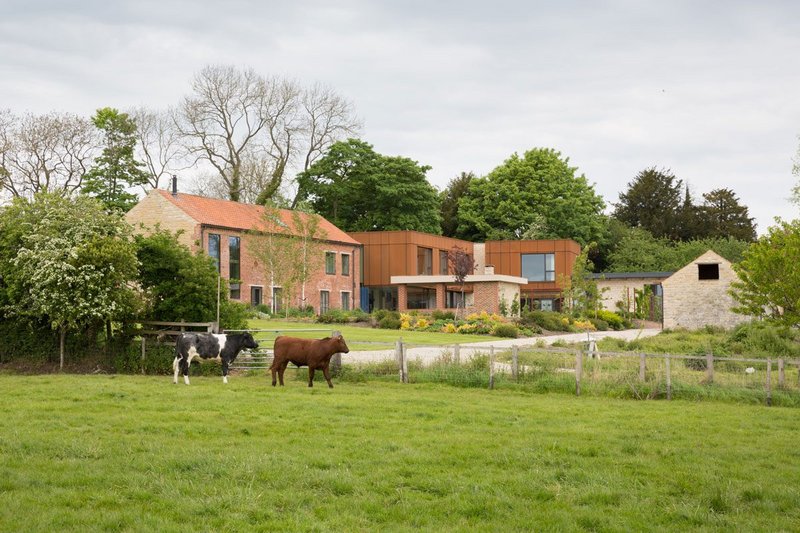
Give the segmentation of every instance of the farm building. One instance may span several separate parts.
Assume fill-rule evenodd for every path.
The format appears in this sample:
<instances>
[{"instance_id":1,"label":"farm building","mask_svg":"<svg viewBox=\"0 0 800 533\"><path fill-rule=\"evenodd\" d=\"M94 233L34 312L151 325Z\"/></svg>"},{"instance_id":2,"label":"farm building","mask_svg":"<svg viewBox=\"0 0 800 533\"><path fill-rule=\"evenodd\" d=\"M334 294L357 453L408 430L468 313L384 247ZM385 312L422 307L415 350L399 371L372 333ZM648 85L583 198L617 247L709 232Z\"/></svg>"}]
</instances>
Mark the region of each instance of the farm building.
<instances>
[{"instance_id":1,"label":"farm building","mask_svg":"<svg viewBox=\"0 0 800 533\"><path fill-rule=\"evenodd\" d=\"M126 220L139 231L146 232L153 231L156 226L173 231L183 230L179 240L194 251L200 250L214 258L221 276L230 281L230 298L244 303L269 305L275 311L283 305L294 307L311 306L319 313L331 308L352 309L360 306L359 289L361 282L359 265L361 260L361 244L323 218L319 217L319 232L313 250L321 256L308 264L316 265L307 282L295 289L290 302L280 283L276 283L269 266L260 262L256 257L253 231L265 231L265 208L261 206L179 193L174 182L172 191L154 189L125 215ZM297 234L296 222L308 222L308 214L276 209L272 220L287 233Z\"/></svg>"},{"instance_id":2,"label":"farm building","mask_svg":"<svg viewBox=\"0 0 800 533\"><path fill-rule=\"evenodd\" d=\"M709 250L687 265L670 276L662 282L663 292L663 328L676 328L697 329L708 325L729 328L749 320L748 317L732 312L735 301L729 293L731 283L738 280L738 276L731 266L730 262L713 251Z\"/></svg>"},{"instance_id":3,"label":"farm building","mask_svg":"<svg viewBox=\"0 0 800 533\"><path fill-rule=\"evenodd\" d=\"M642 272L620 273L594 273L590 275L596 282L601 294L602 308L611 311L618 312L622 311L633 314L645 307L649 320L661 321L662 282L670 276L673 272Z\"/></svg>"}]
</instances>

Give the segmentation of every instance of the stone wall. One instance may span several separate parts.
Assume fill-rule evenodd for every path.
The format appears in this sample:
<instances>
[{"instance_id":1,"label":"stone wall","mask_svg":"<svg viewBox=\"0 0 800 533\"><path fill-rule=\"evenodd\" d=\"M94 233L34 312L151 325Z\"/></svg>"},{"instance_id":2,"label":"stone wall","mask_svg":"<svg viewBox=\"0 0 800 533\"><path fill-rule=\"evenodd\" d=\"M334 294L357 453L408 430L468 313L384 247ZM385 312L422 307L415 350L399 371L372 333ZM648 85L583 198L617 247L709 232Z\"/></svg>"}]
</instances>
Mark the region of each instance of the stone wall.
<instances>
[{"instance_id":1,"label":"stone wall","mask_svg":"<svg viewBox=\"0 0 800 533\"><path fill-rule=\"evenodd\" d=\"M635 291L641 291L646 285L661 284L664 278L625 278L623 279L598 279L597 284L598 288L601 292L601 296L603 309L616 312L620 309L616 303L621 302L623 306L627 303L629 313L634 311L634 299Z\"/></svg>"},{"instance_id":2,"label":"stone wall","mask_svg":"<svg viewBox=\"0 0 800 533\"><path fill-rule=\"evenodd\" d=\"M710 250L662 282L663 290L664 328L698 329L708 325L722 327L728 329L749 319L745 316L734 313L731 309L735 304L733 297L728 292L732 282L739 279L729 262ZM719 271L719 279L699 279L699 265L712 265L717 263Z\"/></svg>"}]
</instances>

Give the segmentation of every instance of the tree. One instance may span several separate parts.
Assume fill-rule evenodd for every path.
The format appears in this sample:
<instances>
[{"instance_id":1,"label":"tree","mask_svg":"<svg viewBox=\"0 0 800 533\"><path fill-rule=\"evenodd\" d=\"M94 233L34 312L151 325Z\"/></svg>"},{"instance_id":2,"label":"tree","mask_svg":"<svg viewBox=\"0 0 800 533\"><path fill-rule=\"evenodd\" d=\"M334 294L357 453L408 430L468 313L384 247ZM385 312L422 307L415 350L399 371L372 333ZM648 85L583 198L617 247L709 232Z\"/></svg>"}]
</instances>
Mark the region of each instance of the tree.
<instances>
[{"instance_id":1,"label":"tree","mask_svg":"<svg viewBox=\"0 0 800 533\"><path fill-rule=\"evenodd\" d=\"M565 309L577 316L597 316L597 312L601 305L601 292L598 287L597 281L589 275L593 270L594 266L589 258L592 249L596 248L596 243L591 243L582 249L575 262L572 275L561 279L562 297Z\"/></svg>"},{"instance_id":2,"label":"tree","mask_svg":"<svg viewBox=\"0 0 800 533\"><path fill-rule=\"evenodd\" d=\"M702 222L704 236L722 238L729 237L740 240L751 242L756 240L756 232L753 218L748 216L748 208L740 204L736 195L731 189L723 188L713 190L709 193L703 194L704 202L699 215Z\"/></svg>"},{"instance_id":3,"label":"tree","mask_svg":"<svg viewBox=\"0 0 800 533\"><path fill-rule=\"evenodd\" d=\"M185 156L184 150L180 143L180 136L175 124L174 111L153 111L143 107L132 109L129 115L136 125L137 147L136 160L143 161L147 174L146 188L153 189L159 188L164 178L169 179L169 175L184 168L179 163Z\"/></svg>"},{"instance_id":4,"label":"tree","mask_svg":"<svg viewBox=\"0 0 800 533\"><path fill-rule=\"evenodd\" d=\"M126 189L148 183L148 175L143 169L143 164L134 159L134 151L137 141L137 127L133 119L126 114L112 108L98 109L91 121L104 134L104 146L101 154L95 161L95 165L89 170L84 178L82 193L98 199L105 205L106 209L127 212L137 203L138 197Z\"/></svg>"},{"instance_id":5,"label":"tree","mask_svg":"<svg viewBox=\"0 0 800 533\"><path fill-rule=\"evenodd\" d=\"M565 238L574 239L582 245L599 240L604 230L602 213L604 202L583 175L576 175L577 168L569 166L569 158L562 159L560 153L552 149L536 148L526 152L522 157L514 154L484 178L472 180L467 193L461 198L458 215L458 236L467 240L518 239L524 236L534 236L538 238Z\"/></svg>"},{"instance_id":6,"label":"tree","mask_svg":"<svg viewBox=\"0 0 800 533\"><path fill-rule=\"evenodd\" d=\"M276 287L281 289L282 304L287 313L295 290L300 287L299 307L303 307L306 301L305 292L306 284L321 267L324 259L323 241L328 236L321 226L321 218L317 215L295 211L283 211L273 206L266 206L258 228L251 232L250 253L263 267L273 295ZM277 302L273 302L273 312L277 311Z\"/></svg>"},{"instance_id":7,"label":"tree","mask_svg":"<svg viewBox=\"0 0 800 533\"><path fill-rule=\"evenodd\" d=\"M462 172L459 176L451 180L441 195L442 235L449 237L455 237L458 225L458 212L460 199L467 192L471 181L477 177L471 172Z\"/></svg>"},{"instance_id":8,"label":"tree","mask_svg":"<svg viewBox=\"0 0 800 533\"><path fill-rule=\"evenodd\" d=\"M463 310L465 307L465 281L466 277L474 272L475 263L472 257L463 249L455 245L447 254L448 269L453 273L455 283L459 284L461 289L461 296L458 307Z\"/></svg>"},{"instance_id":9,"label":"tree","mask_svg":"<svg viewBox=\"0 0 800 533\"><path fill-rule=\"evenodd\" d=\"M326 156L315 163L305 172L298 175L298 195L301 200L307 200L315 211L345 231L392 230L413 230L437 234L441 233L439 199L437 191L427 180L426 173L430 167L421 165L407 158L384 156L375 152L371 144L355 139L333 144Z\"/></svg>"},{"instance_id":10,"label":"tree","mask_svg":"<svg viewBox=\"0 0 800 533\"><path fill-rule=\"evenodd\" d=\"M778 220L777 225L769 228L767 233L747 249L741 262L732 266L741 280L733 283L731 293L739 304L735 311L758 318L767 318L792 327L800 326L800 268L800 219L789 222Z\"/></svg>"},{"instance_id":11,"label":"tree","mask_svg":"<svg viewBox=\"0 0 800 533\"><path fill-rule=\"evenodd\" d=\"M106 322L129 316L135 311L137 299L130 283L136 278L137 261L132 242L129 237L130 227L116 215L106 213L97 201L83 196L72 199L55 194L39 193L31 201L18 197L0 216L0 226L3 230L1 274L6 295L6 312L15 317L26 317L36 320L46 320L60 335L60 364L63 369L65 338L69 330L86 326L94 322ZM18 245L16 254L8 253L15 240Z\"/></svg>"},{"instance_id":12,"label":"tree","mask_svg":"<svg viewBox=\"0 0 800 533\"><path fill-rule=\"evenodd\" d=\"M353 133L361 126L354 117L351 104L332 90L320 85L305 90L295 82L282 78L261 76L251 69L239 70L231 66L207 66L194 77L191 95L185 97L179 109L177 122L181 133L187 141L190 154L207 162L215 169L216 175L226 186L228 199L240 202L245 184L255 188L251 192L257 203L264 204L280 190L286 170L297 165L306 170L335 140Z\"/></svg>"},{"instance_id":13,"label":"tree","mask_svg":"<svg viewBox=\"0 0 800 533\"><path fill-rule=\"evenodd\" d=\"M96 134L90 122L76 115L55 113L40 115L28 114L18 117L6 111L0 118L0 189L14 197L30 197L39 192L54 192L64 195L68 195L80 189L88 166L94 157L97 145Z\"/></svg>"},{"instance_id":14,"label":"tree","mask_svg":"<svg viewBox=\"0 0 800 533\"><path fill-rule=\"evenodd\" d=\"M627 190L619 194L619 202L615 204L614 217L632 227L646 230L656 237L664 237L675 240L681 238L681 227L680 212L687 213L691 205L691 198L687 192L683 204L681 200L682 180L678 180L668 169L658 170L653 166L640 172L628 186ZM682 224L686 226L686 219Z\"/></svg>"}]
</instances>

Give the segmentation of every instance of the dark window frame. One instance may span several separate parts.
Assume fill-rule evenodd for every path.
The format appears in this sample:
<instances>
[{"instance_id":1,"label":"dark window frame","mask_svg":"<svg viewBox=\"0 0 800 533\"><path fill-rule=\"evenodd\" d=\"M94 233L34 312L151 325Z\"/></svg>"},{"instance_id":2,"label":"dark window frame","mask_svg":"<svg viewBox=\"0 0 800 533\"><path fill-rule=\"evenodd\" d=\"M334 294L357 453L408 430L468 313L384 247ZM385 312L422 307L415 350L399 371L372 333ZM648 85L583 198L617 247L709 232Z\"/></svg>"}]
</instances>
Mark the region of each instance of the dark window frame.
<instances>
[{"instance_id":1,"label":"dark window frame","mask_svg":"<svg viewBox=\"0 0 800 533\"><path fill-rule=\"evenodd\" d=\"M325 251L325 273L328 275L336 275L336 252Z\"/></svg>"},{"instance_id":2,"label":"dark window frame","mask_svg":"<svg viewBox=\"0 0 800 533\"><path fill-rule=\"evenodd\" d=\"M221 272L221 235L214 233L208 233L208 255L214 260L218 273ZM212 251L212 238L214 238L216 251L216 256Z\"/></svg>"},{"instance_id":3,"label":"dark window frame","mask_svg":"<svg viewBox=\"0 0 800 533\"><path fill-rule=\"evenodd\" d=\"M520 254L521 276L526 278L530 282L555 282L555 253L549 252L542 253ZM541 280L538 276L532 278L528 275L531 267L538 269L541 266ZM552 269L548 269L548 257L552 258ZM532 264L532 262L541 259L541 265ZM528 258L528 270L526 273L526 258ZM534 271L534 274L539 274L539 271Z\"/></svg>"}]
</instances>

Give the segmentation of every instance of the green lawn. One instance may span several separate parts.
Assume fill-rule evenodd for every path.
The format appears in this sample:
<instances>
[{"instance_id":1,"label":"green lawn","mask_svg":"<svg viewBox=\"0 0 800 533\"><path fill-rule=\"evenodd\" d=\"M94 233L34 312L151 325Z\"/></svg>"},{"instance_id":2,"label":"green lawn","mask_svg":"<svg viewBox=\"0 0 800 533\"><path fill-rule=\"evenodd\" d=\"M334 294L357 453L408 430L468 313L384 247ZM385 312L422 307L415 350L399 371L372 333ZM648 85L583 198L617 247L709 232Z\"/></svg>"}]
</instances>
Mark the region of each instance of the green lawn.
<instances>
[{"instance_id":1,"label":"green lawn","mask_svg":"<svg viewBox=\"0 0 800 533\"><path fill-rule=\"evenodd\" d=\"M224 387L218 377L194 377L190 387L172 385L170 377L49 375L32 377L0 375L0 531L372 531L395 530L462 531L648 531L791 531L800 523L800 450L797 445L797 410L732 404L620 400L423 385L335 382L336 388L307 388L293 379L284 389L268 387L263 376L235 377Z\"/></svg>"},{"instance_id":2,"label":"green lawn","mask_svg":"<svg viewBox=\"0 0 800 533\"><path fill-rule=\"evenodd\" d=\"M385 349L394 345L400 336L406 344L419 345L446 345L458 343L465 343L480 342L501 339L497 337L484 335L448 334L428 332L406 331L374 328L358 325L336 324L325 324L309 322L286 321L271 319L267 320L249 320L249 328L259 330L280 330L280 333L264 333L258 336L259 339L266 339L270 341L278 334L290 334L301 337L320 338L329 335L331 331L340 331L347 342L350 349L356 351ZM299 329L312 329L321 331L291 332ZM369 343L379 343L377 346Z\"/></svg>"}]
</instances>

